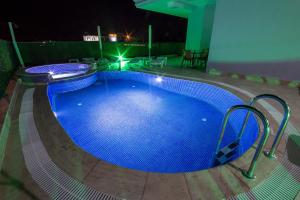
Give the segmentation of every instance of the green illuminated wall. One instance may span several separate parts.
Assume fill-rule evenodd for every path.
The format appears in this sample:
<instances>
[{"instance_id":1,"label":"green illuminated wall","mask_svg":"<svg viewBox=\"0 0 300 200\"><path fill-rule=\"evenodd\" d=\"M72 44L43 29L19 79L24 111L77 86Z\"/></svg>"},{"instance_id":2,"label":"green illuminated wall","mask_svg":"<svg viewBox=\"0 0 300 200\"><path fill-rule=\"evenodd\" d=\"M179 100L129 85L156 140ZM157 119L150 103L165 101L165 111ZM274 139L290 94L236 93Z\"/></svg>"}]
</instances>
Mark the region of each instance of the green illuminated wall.
<instances>
[{"instance_id":1,"label":"green illuminated wall","mask_svg":"<svg viewBox=\"0 0 300 200\"><path fill-rule=\"evenodd\" d=\"M215 10L216 0L182 0L178 1L170 0L150 0L144 1L134 0L137 8L143 9L175 16L184 18L188 18L188 25L185 48L188 50L201 51L201 50L210 46L210 40L211 36Z\"/></svg>"},{"instance_id":2,"label":"green illuminated wall","mask_svg":"<svg viewBox=\"0 0 300 200\"><path fill-rule=\"evenodd\" d=\"M188 26L186 42L186 49L199 51L203 49L204 48L208 48L210 44L210 40L212 31L212 27L214 18L215 4L206 4L208 5L201 6L191 12L191 13L188 18Z\"/></svg>"},{"instance_id":3,"label":"green illuminated wall","mask_svg":"<svg viewBox=\"0 0 300 200\"><path fill-rule=\"evenodd\" d=\"M244 74L252 74L276 77L285 80L300 80L300 27L299 23L300 15L300 0L231 0L218 0L216 6L215 19L212 34L208 67L211 68L216 68L222 71L239 73Z\"/></svg>"}]
</instances>

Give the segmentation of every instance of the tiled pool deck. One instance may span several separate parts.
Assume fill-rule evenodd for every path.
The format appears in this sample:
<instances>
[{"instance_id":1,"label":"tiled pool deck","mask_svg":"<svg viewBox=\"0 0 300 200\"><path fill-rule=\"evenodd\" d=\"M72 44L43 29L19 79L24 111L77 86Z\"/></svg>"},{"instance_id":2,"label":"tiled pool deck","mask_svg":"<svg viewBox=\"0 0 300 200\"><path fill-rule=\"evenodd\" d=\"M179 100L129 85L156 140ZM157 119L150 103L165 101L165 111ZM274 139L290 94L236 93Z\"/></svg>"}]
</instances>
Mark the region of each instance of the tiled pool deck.
<instances>
[{"instance_id":1,"label":"tiled pool deck","mask_svg":"<svg viewBox=\"0 0 300 200\"><path fill-rule=\"evenodd\" d=\"M81 190L74 193L74 197L89 194L95 195L96 191L120 198L129 199L150 199L170 199L174 200L195 199L220 199L229 198L252 199L295 199L300 187L300 160L299 156L300 144L299 125L300 117L300 97L297 89L282 85L276 85L221 76L216 76L205 74L193 69L166 67L162 69L158 68L145 69L150 73L208 82L229 90L245 100L250 100L249 95L256 95L264 93L270 93L278 95L287 101L292 111L289 127L287 128L285 137L279 145L278 160L270 160L262 155L258 163L256 173L257 178L251 181L242 176L240 170L248 167L253 156L254 148L250 149L243 157L227 165L207 170L189 173L166 174L156 173L149 173L122 168L97 159L75 146L59 124L51 111L46 94L46 86L40 86L30 90L21 85L16 92L15 100L9 113L9 124L3 124L9 128L5 155L0 178L0 189L1 199L48 199L50 193L52 198L59 198L61 188L72 191L64 182L51 171L54 166L56 170L61 170L60 174L72 177L72 184L79 184L86 188ZM39 144L43 145L51 161L51 170L47 156L35 156L39 161L38 165L42 168L47 175L49 184L40 186L41 180L37 180L32 174L38 167L28 167L29 159L21 153L27 150L24 146L30 146L23 134L31 135L35 131L39 135L31 140L32 145L40 149ZM278 126L277 120L281 116L276 110L282 110L275 102L257 106L265 112L270 120L272 131L266 149L269 149ZM56 190L46 190L53 183L57 184ZM28 117L28 113L32 113L32 120ZM19 138L21 133L23 139ZM4 130L0 136L3 136Z\"/></svg>"}]
</instances>

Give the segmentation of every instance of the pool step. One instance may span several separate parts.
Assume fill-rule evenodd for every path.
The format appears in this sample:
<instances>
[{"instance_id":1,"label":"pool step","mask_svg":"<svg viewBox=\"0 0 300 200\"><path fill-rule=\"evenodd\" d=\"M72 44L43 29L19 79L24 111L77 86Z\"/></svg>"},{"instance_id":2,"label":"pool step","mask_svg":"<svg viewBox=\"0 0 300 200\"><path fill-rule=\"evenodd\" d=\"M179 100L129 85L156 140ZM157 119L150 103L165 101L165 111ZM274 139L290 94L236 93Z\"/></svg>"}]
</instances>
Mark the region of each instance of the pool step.
<instances>
[{"instance_id":1,"label":"pool step","mask_svg":"<svg viewBox=\"0 0 300 200\"><path fill-rule=\"evenodd\" d=\"M237 148L238 150L239 144L239 140L235 141L226 146L221 149L220 150L217 154L216 156L215 165L218 165L223 164L229 161L236 152Z\"/></svg>"}]
</instances>

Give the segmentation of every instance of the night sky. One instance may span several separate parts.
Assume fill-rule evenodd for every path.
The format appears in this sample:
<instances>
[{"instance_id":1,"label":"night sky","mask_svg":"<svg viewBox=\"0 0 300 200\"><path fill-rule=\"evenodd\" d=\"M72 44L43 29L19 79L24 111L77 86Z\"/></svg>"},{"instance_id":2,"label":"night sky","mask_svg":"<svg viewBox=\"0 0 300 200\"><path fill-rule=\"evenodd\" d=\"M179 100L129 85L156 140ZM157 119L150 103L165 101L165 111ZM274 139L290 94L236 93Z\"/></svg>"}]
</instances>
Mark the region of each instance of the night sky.
<instances>
[{"instance_id":1,"label":"night sky","mask_svg":"<svg viewBox=\"0 0 300 200\"><path fill-rule=\"evenodd\" d=\"M6 0L1 2L0 21L0 38L5 39L10 39L7 23L7 21L11 21L15 23L15 32L18 41L33 41L56 40L82 40L82 34L97 34L96 26L100 24L103 34L107 34L111 32L124 33L132 33L133 36L138 36L141 40L147 38L147 30L148 24L152 24L153 28L153 41L185 41L187 22L188 20L176 17L143 10L135 8L133 0L121 0L75 1L56 1L58 0L46 1L42 0L38 1L26 1L26 0L12 1Z\"/></svg>"}]
</instances>

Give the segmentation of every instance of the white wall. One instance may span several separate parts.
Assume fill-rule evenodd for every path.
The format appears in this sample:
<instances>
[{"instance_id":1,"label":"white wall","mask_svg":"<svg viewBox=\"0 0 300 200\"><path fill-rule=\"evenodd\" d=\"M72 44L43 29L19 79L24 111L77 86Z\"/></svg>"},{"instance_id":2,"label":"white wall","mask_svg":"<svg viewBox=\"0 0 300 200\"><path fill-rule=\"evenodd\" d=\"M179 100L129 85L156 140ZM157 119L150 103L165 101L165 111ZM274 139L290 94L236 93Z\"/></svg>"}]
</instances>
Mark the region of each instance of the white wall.
<instances>
[{"instance_id":1,"label":"white wall","mask_svg":"<svg viewBox=\"0 0 300 200\"><path fill-rule=\"evenodd\" d=\"M186 43L186 49L200 51L205 48L208 48L210 44L210 41L212 30L214 13L215 9L215 4L209 4L196 8L188 17L188 25Z\"/></svg>"},{"instance_id":2,"label":"white wall","mask_svg":"<svg viewBox=\"0 0 300 200\"><path fill-rule=\"evenodd\" d=\"M223 71L240 73L245 74L254 74L277 77L286 80L300 80L300 0L217 0L210 49L208 68L216 68Z\"/></svg>"}]
</instances>

